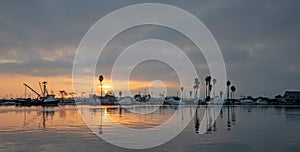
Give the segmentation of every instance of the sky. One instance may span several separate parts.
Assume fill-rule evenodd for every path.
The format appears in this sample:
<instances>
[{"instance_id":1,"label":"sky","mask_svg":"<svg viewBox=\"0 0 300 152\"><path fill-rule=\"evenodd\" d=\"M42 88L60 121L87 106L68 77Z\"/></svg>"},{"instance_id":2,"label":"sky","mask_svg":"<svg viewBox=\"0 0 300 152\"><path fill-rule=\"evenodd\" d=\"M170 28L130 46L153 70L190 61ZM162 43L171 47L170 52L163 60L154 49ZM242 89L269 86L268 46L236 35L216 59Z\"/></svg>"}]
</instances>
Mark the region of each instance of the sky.
<instances>
[{"instance_id":1,"label":"sky","mask_svg":"<svg viewBox=\"0 0 300 152\"><path fill-rule=\"evenodd\" d=\"M57 94L59 90L73 91L79 93L84 92L89 93L94 91L89 89L81 90L72 90L72 68L77 47L85 34L92 26L96 22L104 16L113 11L126 6L141 3L162 3L176 6L189 12L202 21L210 31L216 40L222 52L226 67L227 77L237 89L236 94L239 96L244 95L261 96L274 96L282 93L286 90L300 90L300 62L299 58L300 52L300 17L300 1L292 0L254 0L250 1L240 0L233 0L229 1L219 0L150 1L114 0L103 2L94 0L88 1L71 0L34 1L30 0L26 1L2 0L0 8L0 97L14 96L24 96L24 81L38 91L38 82L48 81L48 87ZM204 57L187 37L172 29L151 25L143 25L126 30L120 33L109 42L98 61L95 73L103 74L105 78L104 85L110 86L110 75L114 61L122 51L133 43L146 39L160 39L173 43L185 52L195 66L203 89L205 76L210 74ZM161 80L171 88L173 94L179 91L178 77L172 68L164 63L150 60L137 65L131 74L130 85L133 92L140 91L153 80ZM95 82L95 86L88 86L99 93L99 84ZM123 90L122 87L115 90ZM192 90L192 87L185 90Z\"/></svg>"}]
</instances>

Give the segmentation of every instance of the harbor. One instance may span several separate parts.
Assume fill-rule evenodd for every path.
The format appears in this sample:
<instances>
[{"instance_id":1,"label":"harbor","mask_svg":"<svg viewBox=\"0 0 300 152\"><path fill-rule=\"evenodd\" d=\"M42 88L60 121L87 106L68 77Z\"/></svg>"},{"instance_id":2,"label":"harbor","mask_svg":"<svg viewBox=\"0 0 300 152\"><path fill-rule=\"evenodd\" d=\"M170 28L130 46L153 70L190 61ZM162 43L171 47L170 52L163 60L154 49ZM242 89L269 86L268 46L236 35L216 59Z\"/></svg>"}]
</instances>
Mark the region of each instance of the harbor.
<instances>
[{"instance_id":1,"label":"harbor","mask_svg":"<svg viewBox=\"0 0 300 152\"><path fill-rule=\"evenodd\" d=\"M300 1L253 0L249 1L236 0L232 1L212 0L153 1L149 0L77 1L60 0L48 1L26 1L2 0L0 9L0 152L139 152L300 152L300 50L300 19Z\"/></svg>"},{"instance_id":2,"label":"harbor","mask_svg":"<svg viewBox=\"0 0 300 152\"><path fill-rule=\"evenodd\" d=\"M155 105L224 105L300 105L300 91L285 91L282 95L278 95L272 98L268 97L258 96L260 97L244 96L235 99L234 94L236 90L236 87L232 85L229 80L226 82L227 88L225 95L222 90L218 93L215 93L215 85L217 81L216 79L212 79L211 76L206 76L204 82L205 80L205 95L202 99L197 96L197 92L201 86L199 86L199 79L195 77L194 86L193 85L195 98L193 96L193 92L189 90L189 97L184 97L183 94L184 88L180 86L181 98L178 94L174 96L170 95L164 95L163 93L159 93L160 97L152 97L150 92L147 92L145 88L145 94L138 93L131 97L129 96L122 97L122 91L118 91L119 97L116 97L113 90L106 91L105 95L103 94L102 87L104 78L101 74L99 77L99 82L101 86L101 90L100 95L95 94L91 94L87 97L78 97L74 97L75 93L74 92L68 93L64 90L59 91L60 98L55 95L53 91L49 92L47 88L47 82L45 81L38 83L40 88L40 93L32 88L28 84L24 83L23 84L25 87L25 98L18 98L0 99L0 105L7 106L15 105L16 106L46 106L69 105L88 105L92 104L97 105ZM36 98L27 98L26 93L28 89L36 95ZM67 98L64 97L69 95L69 97ZM213 81L213 85L211 84Z\"/></svg>"}]
</instances>

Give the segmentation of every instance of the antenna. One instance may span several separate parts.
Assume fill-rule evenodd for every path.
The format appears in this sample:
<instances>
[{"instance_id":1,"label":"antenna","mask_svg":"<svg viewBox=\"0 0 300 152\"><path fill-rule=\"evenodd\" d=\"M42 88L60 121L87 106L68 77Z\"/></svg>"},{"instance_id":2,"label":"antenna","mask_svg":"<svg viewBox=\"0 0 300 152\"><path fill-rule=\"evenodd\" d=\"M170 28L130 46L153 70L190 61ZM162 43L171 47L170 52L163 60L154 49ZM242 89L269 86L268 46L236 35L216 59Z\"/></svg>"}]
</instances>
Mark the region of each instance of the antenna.
<instances>
[{"instance_id":1,"label":"antenna","mask_svg":"<svg viewBox=\"0 0 300 152\"><path fill-rule=\"evenodd\" d=\"M27 87L25 86L24 85L25 91L24 95L25 93L25 100L27 96L27 91L26 93L27 89Z\"/></svg>"}]
</instances>

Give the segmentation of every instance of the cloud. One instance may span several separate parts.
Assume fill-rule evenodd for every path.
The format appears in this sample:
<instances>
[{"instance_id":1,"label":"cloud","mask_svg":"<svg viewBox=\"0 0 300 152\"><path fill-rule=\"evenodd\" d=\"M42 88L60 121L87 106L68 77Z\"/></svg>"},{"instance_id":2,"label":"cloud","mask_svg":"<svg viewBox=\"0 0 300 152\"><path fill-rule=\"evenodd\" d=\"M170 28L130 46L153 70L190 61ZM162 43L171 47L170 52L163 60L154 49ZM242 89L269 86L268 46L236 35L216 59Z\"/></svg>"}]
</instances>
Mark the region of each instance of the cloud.
<instances>
[{"instance_id":1,"label":"cloud","mask_svg":"<svg viewBox=\"0 0 300 152\"><path fill-rule=\"evenodd\" d=\"M246 1L237 0L229 1L218 0L202 1L186 0L188 1L167 1L163 3L174 5L182 8L197 16L208 28L215 37L223 52L229 78L237 87L237 93L244 94L252 93L257 95L265 93L275 94L280 93L286 89L299 89L300 62L299 57L300 22L299 17L300 12L299 5L300 1L264 0ZM104 2L96 1L57 1L1 1L0 10L0 74L22 74L34 76L52 76L71 75L73 60L77 46L87 30L99 19L108 13L124 6L142 2L140 1L125 1L121 0ZM156 38L168 41L183 49L197 68L199 75L203 78L208 72L205 60L191 41L179 33L167 28L152 26L141 26L124 31L114 38L104 51L100 59L96 72L109 73L112 65L119 53L131 44L140 40L152 38ZM136 79L147 78L147 74L142 74ZM156 71L168 71L166 66Z\"/></svg>"}]
</instances>

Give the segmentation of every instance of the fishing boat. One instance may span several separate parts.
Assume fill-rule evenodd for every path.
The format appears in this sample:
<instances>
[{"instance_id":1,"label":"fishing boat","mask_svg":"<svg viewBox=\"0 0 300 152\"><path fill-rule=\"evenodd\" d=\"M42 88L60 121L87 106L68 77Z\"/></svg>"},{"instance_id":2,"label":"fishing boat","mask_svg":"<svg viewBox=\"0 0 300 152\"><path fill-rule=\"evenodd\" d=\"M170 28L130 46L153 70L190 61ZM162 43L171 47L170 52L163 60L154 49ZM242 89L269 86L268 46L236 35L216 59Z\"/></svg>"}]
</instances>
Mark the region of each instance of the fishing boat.
<instances>
[{"instance_id":1,"label":"fishing boat","mask_svg":"<svg viewBox=\"0 0 300 152\"><path fill-rule=\"evenodd\" d=\"M23 83L25 87L27 87L28 88L38 96L37 99L36 99L34 104L45 106L48 105L54 106L52 105L58 105L58 104L60 100L60 99L55 98L55 94L51 93L52 94L49 94L46 86L47 82L45 80L43 83L42 81L42 85L39 81L40 90L41 88L42 95L40 94L25 83ZM42 86L43 84L43 88Z\"/></svg>"},{"instance_id":2,"label":"fishing boat","mask_svg":"<svg viewBox=\"0 0 300 152\"><path fill-rule=\"evenodd\" d=\"M3 99L0 101L0 105L14 105L17 103L12 99Z\"/></svg>"},{"instance_id":3,"label":"fishing boat","mask_svg":"<svg viewBox=\"0 0 300 152\"><path fill-rule=\"evenodd\" d=\"M32 101L31 98L17 98L15 99L16 105L17 106L31 106L32 105Z\"/></svg>"},{"instance_id":4,"label":"fishing boat","mask_svg":"<svg viewBox=\"0 0 300 152\"><path fill-rule=\"evenodd\" d=\"M47 94L47 95L39 100L37 101L42 105L58 105L58 104L60 101L60 99L55 98L55 95L53 94Z\"/></svg>"}]
</instances>

